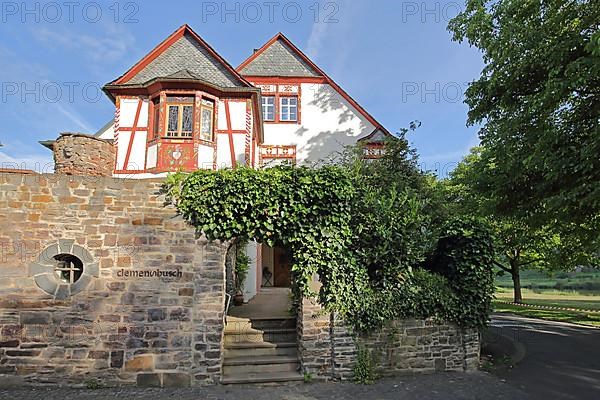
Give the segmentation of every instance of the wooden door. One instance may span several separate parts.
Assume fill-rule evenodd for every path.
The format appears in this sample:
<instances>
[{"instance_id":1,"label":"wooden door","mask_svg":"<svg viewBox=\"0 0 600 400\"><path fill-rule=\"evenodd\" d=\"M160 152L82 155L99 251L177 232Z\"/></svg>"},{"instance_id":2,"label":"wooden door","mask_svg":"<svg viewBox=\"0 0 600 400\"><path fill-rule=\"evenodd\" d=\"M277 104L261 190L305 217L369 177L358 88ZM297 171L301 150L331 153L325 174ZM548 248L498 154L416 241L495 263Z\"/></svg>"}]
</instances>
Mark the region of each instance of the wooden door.
<instances>
[{"instance_id":1,"label":"wooden door","mask_svg":"<svg viewBox=\"0 0 600 400\"><path fill-rule=\"evenodd\" d=\"M288 251L287 252L284 248L276 247L273 249L274 261L274 287L291 287L291 258Z\"/></svg>"}]
</instances>

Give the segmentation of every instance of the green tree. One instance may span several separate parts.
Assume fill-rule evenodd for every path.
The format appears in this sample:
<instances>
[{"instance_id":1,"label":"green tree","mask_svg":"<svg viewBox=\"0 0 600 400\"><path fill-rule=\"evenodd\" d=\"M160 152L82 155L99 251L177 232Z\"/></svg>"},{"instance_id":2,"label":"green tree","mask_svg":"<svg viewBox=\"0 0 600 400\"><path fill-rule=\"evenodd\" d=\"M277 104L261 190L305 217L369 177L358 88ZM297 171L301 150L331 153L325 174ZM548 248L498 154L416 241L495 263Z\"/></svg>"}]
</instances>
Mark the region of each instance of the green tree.
<instances>
[{"instance_id":1,"label":"green tree","mask_svg":"<svg viewBox=\"0 0 600 400\"><path fill-rule=\"evenodd\" d=\"M485 65L479 78L470 84L466 92L466 102L470 107L468 124L482 124L480 136L483 147L480 157L481 192L494 199L495 215L503 215L512 227L517 220L529 234L533 228L545 234L550 230L592 248L598 248L600 219L600 61L600 6L597 0L467 0L464 10L450 22L449 27L455 41L466 41L481 51Z\"/></svg>"},{"instance_id":2,"label":"green tree","mask_svg":"<svg viewBox=\"0 0 600 400\"><path fill-rule=\"evenodd\" d=\"M445 183L445 189L448 200L448 212L459 216L470 217L475 215L487 219L492 228L495 240L496 256L494 263L499 269L510 274L514 285L514 301L519 303L523 300L521 290L520 273L524 267L531 268L537 268L548 272L559 270L571 269L578 265L589 262L593 259L593 254L588 252L586 246L577 241L577 236L562 236L548 227L528 224L526 219L522 219L496 213L500 200L485 190L481 191L486 175L481 172L481 148L474 148L456 168Z\"/></svg>"}]
</instances>

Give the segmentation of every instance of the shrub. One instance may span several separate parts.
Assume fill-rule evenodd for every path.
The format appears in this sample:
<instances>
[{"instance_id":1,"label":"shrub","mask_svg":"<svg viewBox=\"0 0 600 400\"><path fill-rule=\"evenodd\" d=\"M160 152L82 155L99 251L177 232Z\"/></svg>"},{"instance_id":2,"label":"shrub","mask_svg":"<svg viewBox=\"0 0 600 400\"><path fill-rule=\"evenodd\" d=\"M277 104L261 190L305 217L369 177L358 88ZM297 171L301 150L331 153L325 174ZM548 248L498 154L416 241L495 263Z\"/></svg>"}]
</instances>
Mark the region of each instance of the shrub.
<instances>
[{"instance_id":1,"label":"shrub","mask_svg":"<svg viewBox=\"0 0 600 400\"><path fill-rule=\"evenodd\" d=\"M465 221L451 221L442 231L436 249L425 264L426 268L447 278L449 285L460 301L460 305L457 309L458 314L456 319L466 326L482 326L486 324L490 312L494 289L493 263L494 255L493 241L490 232L483 223L473 220Z\"/></svg>"},{"instance_id":2,"label":"shrub","mask_svg":"<svg viewBox=\"0 0 600 400\"><path fill-rule=\"evenodd\" d=\"M357 356L356 363L353 369L354 377L354 382L360 384L366 385L370 385L374 383L378 378L376 371L376 366L377 364L374 355L364 346L359 344L357 347Z\"/></svg>"}]
</instances>

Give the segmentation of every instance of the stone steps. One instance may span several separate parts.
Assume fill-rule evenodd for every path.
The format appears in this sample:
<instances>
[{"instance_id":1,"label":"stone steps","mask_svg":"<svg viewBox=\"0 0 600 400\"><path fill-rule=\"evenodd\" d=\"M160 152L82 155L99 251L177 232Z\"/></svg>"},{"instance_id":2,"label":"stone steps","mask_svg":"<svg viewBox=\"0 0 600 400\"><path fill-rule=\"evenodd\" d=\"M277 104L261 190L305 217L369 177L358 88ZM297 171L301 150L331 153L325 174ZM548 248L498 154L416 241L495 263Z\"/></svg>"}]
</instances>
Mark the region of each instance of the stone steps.
<instances>
[{"instance_id":1,"label":"stone steps","mask_svg":"<svg viewBox=\"0 0 600 400\"><path fill-rule=\"evenodd\" d=\"M253 329L247 329L249 330L235 331L225 331L225 343L238 343L245 342L258 343L262 342L277 343L284 343L295 342L297 338L297 331L294 329L275 329L262 331Z\"/></svg>"},{"instance_id":2,"label":"stone steps","mask_svg":"<svg viewBox=\"0 0 600 400\"><path fill-rule=\"evenodd\" d=\"M224 333L224 357L221 383L226 384L259 383L298 381L303 379L300 362L298 356L298 348L295 318L286 317L276 318L235 318L229 318Z\"/></svg>"},{"instance_id":3,"label":"stone steps","mask_svg":"<svg viewBox=\"0 0 600 400\"><path fill-rule=\"evenodd\" d=\"M297 355L290 355L288 356L260 356L244 357L230 358L224 361L223 368L223 372L224 376L236 376L267 373L268 376L272 373L287 372L298 372L300 369L300 364Z\"/></svg>"},{"instance_id":4,"label":"stone steps","mask_svg":"<svg viewBox=\"0 0 600 400\"><path fill-rule=\"evenodd\" d=\"M265 383L279 383L297 381L303 381L304 377L298 372L276 372L278 373L260 374L248 374L224 376L221 381L222 384L242 384Z\"/></svg>"}]
</instances>

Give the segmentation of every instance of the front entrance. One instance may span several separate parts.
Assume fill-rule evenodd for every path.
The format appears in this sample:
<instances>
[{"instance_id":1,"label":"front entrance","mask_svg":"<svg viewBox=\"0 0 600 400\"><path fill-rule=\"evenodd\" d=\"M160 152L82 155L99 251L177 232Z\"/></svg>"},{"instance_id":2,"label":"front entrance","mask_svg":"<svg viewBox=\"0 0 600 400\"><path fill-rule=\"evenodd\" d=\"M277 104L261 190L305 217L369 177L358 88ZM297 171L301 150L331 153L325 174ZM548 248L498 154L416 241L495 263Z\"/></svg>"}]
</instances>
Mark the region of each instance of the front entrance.
<instances>
[{"instance_id":1,"label":"front entrance","mask_svg":"<svg viewBox=\"0 0 600 400\"><path fill-rule=\"evenodd\" d=\"M270 247L262 244L262 287L291 287L291 269L292 261L290 252L286 249L281 247Z\"/></svg>"},{"instance_id":2,"label":"front entrance","mask_svg":"<svg viewBox=\"0 0 600 400\"><path fill-rule=\"evenodd\" d=\"M274 287L291 287L291 257L289 253L286 249L278 247L274 247Z\"/></svg>"}]
</instances>

